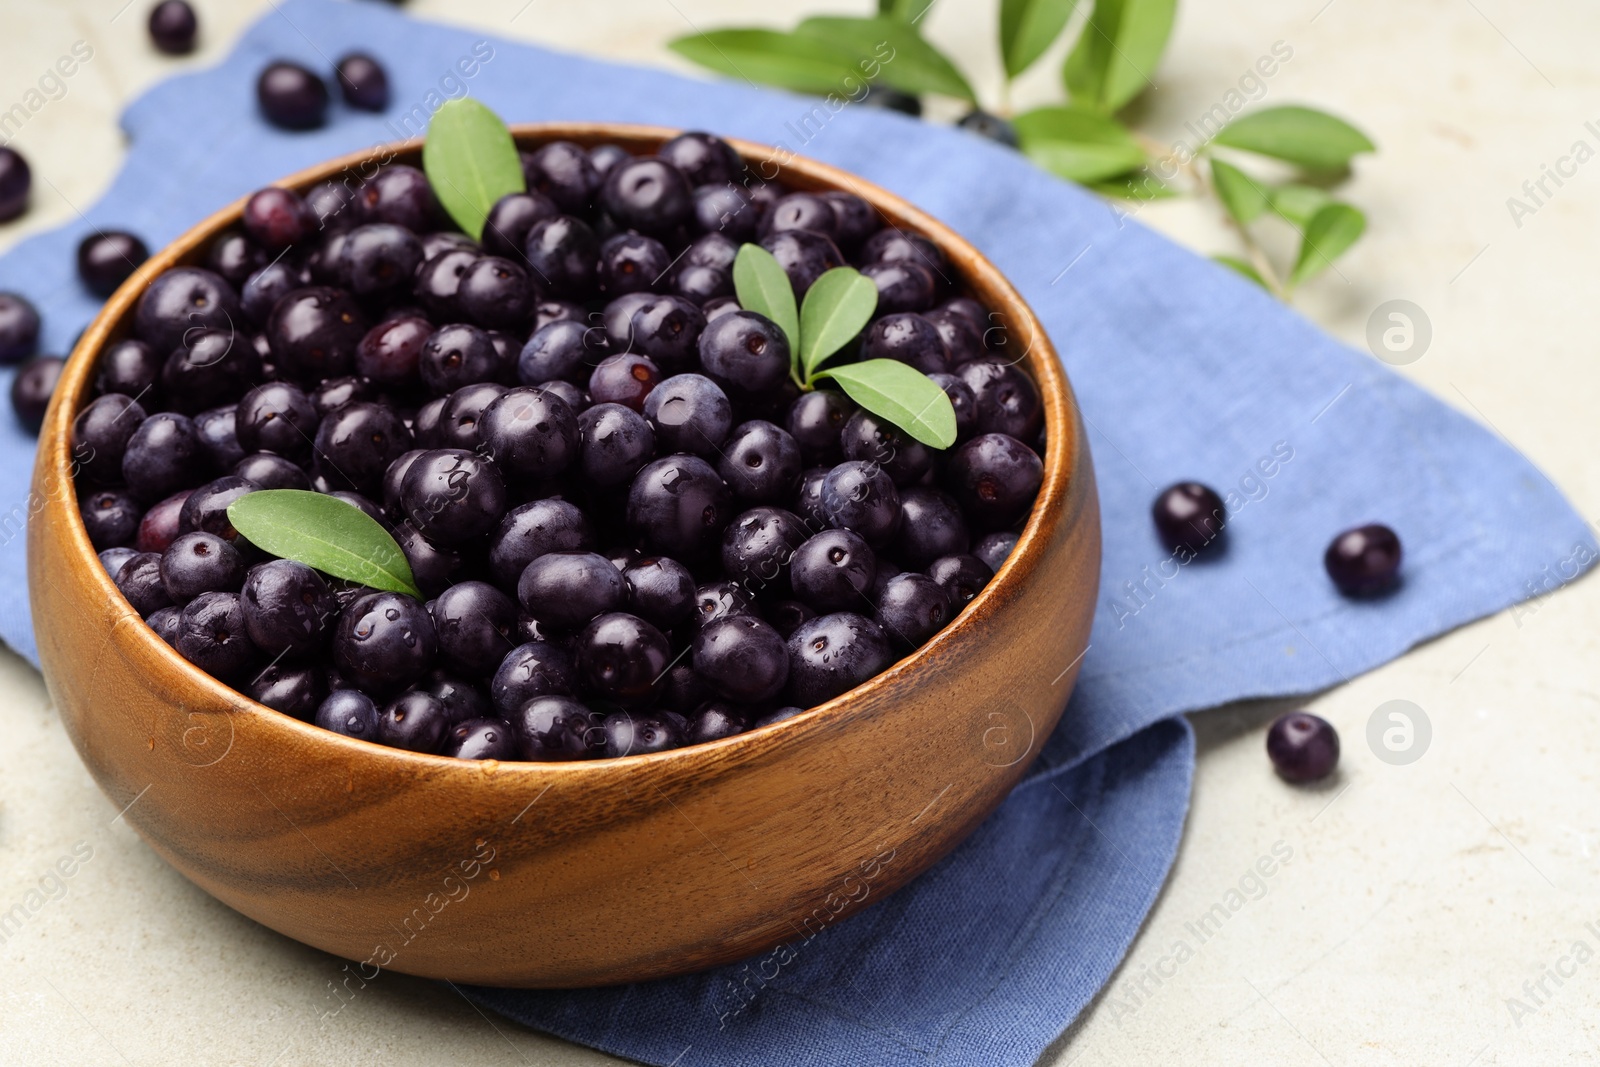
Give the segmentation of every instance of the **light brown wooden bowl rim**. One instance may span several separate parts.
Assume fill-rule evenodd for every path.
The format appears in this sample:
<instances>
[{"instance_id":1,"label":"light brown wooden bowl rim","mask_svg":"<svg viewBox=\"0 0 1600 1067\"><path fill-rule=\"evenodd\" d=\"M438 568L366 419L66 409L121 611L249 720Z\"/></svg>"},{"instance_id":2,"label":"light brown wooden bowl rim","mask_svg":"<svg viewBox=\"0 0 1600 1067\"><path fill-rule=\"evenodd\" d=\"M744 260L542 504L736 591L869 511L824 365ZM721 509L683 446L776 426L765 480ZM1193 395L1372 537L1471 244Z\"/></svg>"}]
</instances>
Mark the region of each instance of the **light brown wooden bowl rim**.
<instances>
[{"instance_id":1,"label":"light brown wooden bowl rim","mask_svg":"<svg viewBox=\"0 0 1600 1067\"><path fill-rule=\"evenodd\" d=\"M889 687L921 668L959 630L979 627L1035 569L1046 544L1046 526L1060 520L1081 429L1071 388L1053 346L1031 308L999 270L953 230L891 192L839 168L758 142L725 138L746 161L769 160L779 167L778 179L795 188L839 188L862 195L890 224L927 235L942 249L966 288L984 292L987 310L1000 313L1010 332L1029 337L1025 358L1043 399L1047 437L1042 486L1017 544L988 586L948 625L918 649L863 684L787 720L718 740L651 754L571 762L501 761L494 772L527 776L600 775L620 765L653 768L676 777L724 754L735 759L796 742L844 715L854 698ZM238 223L247 195L208 216L150 257L108 300L78 340L60 378L40 432L40 492L64 491L75 500L70 453L71 423L86 400L99 356L114 336L126 335L138 297L160 273L193 260L212 237ZM139 619L99 561L76 506L72 511L70 558L93 572L101 595L122 602L140 633L124 651L155 678L174 669L205 698L199 705L230 706L236 711L269 718L287 730L344 748L357 758L389 760L482 781L483 762L412 752L338 734L261 705L187 661ZM556 122L511 125L519 148L565 139L589 146L606 142L648 151L683 130L637 124ZM268 184L300 190L374 163L419 160L424 140L420 137L349 153Z\"/></svg>"}]
</instances>

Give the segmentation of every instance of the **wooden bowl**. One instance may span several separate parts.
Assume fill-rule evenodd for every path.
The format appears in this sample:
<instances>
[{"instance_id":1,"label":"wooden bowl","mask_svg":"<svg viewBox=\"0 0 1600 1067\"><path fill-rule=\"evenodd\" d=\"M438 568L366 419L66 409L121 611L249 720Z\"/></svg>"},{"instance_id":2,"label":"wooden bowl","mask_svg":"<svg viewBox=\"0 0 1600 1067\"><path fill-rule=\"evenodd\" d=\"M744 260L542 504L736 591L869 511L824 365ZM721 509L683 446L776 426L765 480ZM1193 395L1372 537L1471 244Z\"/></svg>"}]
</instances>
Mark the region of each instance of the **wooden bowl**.
<instances>
[{"instance_id":1,"label":"wooden bowl","mask_svg":"<svg viewBox=\"0 0 1600 1067\"><path fill-rule=\"evenodd\" d=\"M1042 493L1017 547L993 581L943 633L885 673L802 716L714 743L646 756L578 763L493 763L420 755L336 735L259 705L186 663L139 619L97 561L76 506L68 439L102 349L129 333L137 297L162 270L201 260L210 239L239 220L242 200L208 218L151 258L106 304L69 359L41 433L28 538L30 593L43 673L70 737L101 788L148 844L190 880L236 910L290 937L372 968L499 986L576 987L630 982L705 969L808 936L889 894L947 854L999 804L1024 773L1065 707L1089 633L1101 559L1098 504L1086 440L1061 366L1036 318L998 271L955 233L890 193L827 165L737 140L735 150L798 189L848 189L868 199L891 224L926 234L942 248L967 291L997 313L1042 391L1049 434ZM559 138L649 153L676 131L640 126L548 123L513 130L524 148ZM296 190L391 159L418 164L420 140L336 158L279 183Z\"/></svg>"}]
</instances>

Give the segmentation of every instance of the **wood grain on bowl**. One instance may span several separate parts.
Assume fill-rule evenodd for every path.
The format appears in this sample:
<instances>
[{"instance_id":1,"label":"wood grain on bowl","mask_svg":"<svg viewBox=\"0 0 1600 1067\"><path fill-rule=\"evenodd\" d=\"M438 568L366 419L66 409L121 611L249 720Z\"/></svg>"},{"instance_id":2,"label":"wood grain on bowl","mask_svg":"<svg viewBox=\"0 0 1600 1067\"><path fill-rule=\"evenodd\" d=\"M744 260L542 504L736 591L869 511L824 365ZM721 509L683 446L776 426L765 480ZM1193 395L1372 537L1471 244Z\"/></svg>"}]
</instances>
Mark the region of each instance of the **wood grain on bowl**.
<instances>
[{"instance_id":1,"label":"wood grain on bowl","mask_svg":"<svg viewBox=\"0 0 1600 1067\"><path fill-rule=\"evenodd\" d=\"M30 593L44 674L68 732L89 770L129 824L176 869L229 906L295 939L371 967L490 985L556 987L621 983L699 970L810 936L890 894L951 850L993 810L1025 772L1064 709L1088 638L1101 559L1098 503L1086 442L1061 365L1036 319L997 270L950 230L893 195L832 167L735 140L734 148L796 188L844 188L868 199L891 223L929 235L947 254L959 285L996 312L1043 393L1048 438L1043 487L1020 543L994 580L953 624L912 655L855 690L795 718L723 741L648 756L570 764L468 762L415 754L337 736L260 706L189 665L141 622L100 566L77 512L69 441L72 418L89 399L97 355L129 331L137 296L160 271L201 258L208 239L238 220L242 200L208 219L156 254L108 302L71 356L41 433L28 538ZM522 147L562 138L647 152L677 131L633 126L561 124L513 127ZM376 159L418 162L416 141L340 158L279 183L299 189L345 174L369 174Z\"/></svg>"}]
</instances>

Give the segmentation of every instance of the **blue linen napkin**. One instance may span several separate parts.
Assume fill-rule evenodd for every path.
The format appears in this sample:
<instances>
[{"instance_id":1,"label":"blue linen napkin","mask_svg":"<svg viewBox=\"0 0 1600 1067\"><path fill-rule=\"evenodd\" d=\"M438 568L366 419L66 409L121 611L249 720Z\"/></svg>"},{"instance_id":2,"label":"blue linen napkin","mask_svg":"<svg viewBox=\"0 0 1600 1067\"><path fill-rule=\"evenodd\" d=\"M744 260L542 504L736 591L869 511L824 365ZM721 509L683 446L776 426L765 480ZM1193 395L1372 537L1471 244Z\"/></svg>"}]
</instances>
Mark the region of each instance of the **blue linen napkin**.
<instances>
[{"instance_id":1,"label":"blue linen napkin","mask_svg":"<svg viewBox=\"0 0 1600 1067\"><path fill-rule=\"evenodd\" d=\"M603 63L408 19L379 5L286 0L249 30L222 67L162 82L128 108L129 157L107 195L72 224L24 242L0 261L0 288L29 294L45 317L44 349L64 352L98 306L74 279L72 248L94 226L133 229L158 248L210 211L274 178L338 153L417 133L442 98L469 92L512 121L594 118L715 130L823 159L891 189L949 223L1001 267L1039 314L1073 379L1094 450L1106 534L1100 609L1071 706L1027 780L959 850L905 889L807 942L706 974L597 991L468 990L481 1003L532 1026L649 1064L1029 1064L1063 1031L1115 969L1165 878L1181 835L1193 762L1193 739L1182 713L1242 698L1312 692L1382 663L1427 638L1522 599L1548 563L1597 552L1591 532L1538 470L1483 429L1244 283L1008 152L962 133L867 109ZM309 134L276 131L254 114L253 79L266 60L288 56L320 69L352 47L381 56L394 86L394 104L380 117L335 106L329 125ZM0 514L0 638L34 661L22 554L32 440L0 418ZM1208 482L1229 497L1230 547L1218 557L1183 566L1158 545L1147 511L1157 487L1188 477ZM1339 598L1321 570L1321 551L1335 531L1373 519L1393 525L1407 545L1404 586L1392 596L1364 603Z\"/></svg>"}]
</instances>

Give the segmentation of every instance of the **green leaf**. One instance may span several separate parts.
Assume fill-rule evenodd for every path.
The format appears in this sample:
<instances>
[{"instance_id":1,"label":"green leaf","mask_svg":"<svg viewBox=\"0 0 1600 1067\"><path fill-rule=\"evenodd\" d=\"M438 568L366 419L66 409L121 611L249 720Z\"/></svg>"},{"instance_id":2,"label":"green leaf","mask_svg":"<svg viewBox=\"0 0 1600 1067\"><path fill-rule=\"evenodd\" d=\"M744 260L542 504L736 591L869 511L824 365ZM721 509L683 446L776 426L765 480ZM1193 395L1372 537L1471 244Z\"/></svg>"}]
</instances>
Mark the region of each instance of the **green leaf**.
<instances>
[{"instance_id":1,"label":"green leaf","mask_svg":"<svg viewBox=\"0 0 1600 1067\"><path fill-rule=\"evenodd\" d=\"M916 24L938 0L878 0L878 14L891 16L906 22Z\"/></svg>"},{"instance_id":2,"label":"green leaf","mask_svg":"<svg viewBox=\"0 0 1600 1067\"><path fill-rule=\"evenodd\" d=\"M1115 177L1138 167L1145 162L1145 153L1129 130L1109 116L1079 107L1055 106L1036 109L1017 116L1013 121L1023 152L1042 167L1070 180L1087 183Z\"/></svg>"},{"instance_id":3,"label":"green leaf","mask_svg":"<svg viewBox=\"0 0 1600 1067\"><path fill-rule=\"evenodd\" d=\"M1147 168L1141 168L1132 172L1101 181L1086 183L1086 187L1104 196L1135 201L1151 201L1171 198L1179 195L1178 191L1167 185Z\"/></svg>"},{"instance_id":4,"label":"green leaf","mask_svg":"<svg viewBox=\"0 0 1600 1067\"><path fill-rule=\"evenodd\" d=\"M403 551L385 529L361 510L333 496L303 490L262 490L246 494L227 506L228 517L234 528L256 546L275 556L295 560L337 578L348 579L376 589L404 594L423 599Z\"/></svg>"},{"instance_id":5,"label":"green leaf","mask_svg":"<svg viewBox=\"0 0 1600 1067\"><path fill-rule=\"evenodd\" d=\"M945 449L955 443L957 431L953 406L941 387L915 368L894 359L875 359L824 370L817 376L832 378L850 398L862 407L889 421L916 440L931 447Z\"/></svg>"},{"instance_id":6,"label":"green leaf","mask_svg":"<svg viewBox=\"0 0 1600 1067\"><path fill-rule=\"evenodd\" d=\"M1224 255L1216 255L1211 258L1216 262L1234 271L1263 288L1270 291L1270 287L1254 267L1246 261L1236 257Z\"/></svg>"},{"instance_id":7,"label":"green leaf","mask_svg":"<svg viewBox=\"0 0 1600 1067\"><path fill-rule=\"evenodd\" d=\"M821 364L861 331L870 321L878 301L878 290L872 280L851 267L839 267L828 270L815 280L806 293L800 312L801 368L808 380Z\"/></svg>"},{"instance_id":8,"label":"green leaf","mask_svg":"<svg viewBox=\"0 0 1600 1067\"><path fill-rule=\"evenodd\" d=\"M738 302L743 309L763 315L781 327L789 342L791 353L798 358L801 337L797 307L792 285L787 274L769 252L757 245L746 243L739 248L733 268L733 276Z\"/></svg>"},{"instance_id":9,"label":"green leaf","mask_svg":"<svg viewBox=\"0 0 1600 1067\"><path fill-rule=\"evenodd\" d=\"M1213 158L1211 162L1212 178L1218 195L1229 214L1241 224L1248 224L1260 216L1268 207L1269 195L1262 185L1244 171L1222 160Z\"/></svg>"},{"instance_id":10,"label":"green leaf","mask_svg":"<svg viewBox=\"0 0 1600 1067\"><path fill-rule=\"evenodd\" d=\"M1271 206L1275 213L1299 227L1304 228L1321 208L1333 202L1333 198L1322 189L1312 186L1290 183L1271 190Z\"/></svg>"},{"instance_id":11,"label":"green leaf","mask_svg":"<svg viewBox=\"0 0 1600 1067\"><path fill-rule=\"evenodd\" d=\"M1007 78L1015 78L1041 57L1063 30L1076 4L1076 0L1002 0L1000 8L999 42Z\"/></svg>"},{"instance_id":12,"label":"green leaf","mask_svg":"<svg viewBox=\"0 0 1600 1067\"><path fill-rule=\"evenodd\" d=\"M442 206L464 232L479 240L490 208L504 195L526 191L525 179L513 139L507 127L492 110L471 97L446 101L433 115L428 128L423 151L423 163L427 178Z\"/></svg>"},{"instance_id":13,"label":"green leaf","mask_svg":"<svg viewBox=\"0 0 1600 1067\"><path fill-rule=\"evenodd\" d=\"M1213 139L1214 143L1271 157L1316 170L1334 170L1345 167L1355 154L1375 151L1375 146L1362 132L1340 119L1321 111L1299 106L1283 106L1250 113L1225 126Z\"/></svg>"},{"instance_id":14,"label":"green leaf","mask_svg":"<svg viewBox=\"0 0 1600 1067\"><path fill-rule=\"evenodd\" d=\"M1074 102L1111 112L1120 108L1153 83L1153 76L1171 33L1177 0L1095 0L1094 10L1063 66L1063 78Z\"/></svg>"},{"instance_id":15,"label":"green leaf","mask_svg":"<svg viewBox=\"0 0 1600 1067\"><path fill-rule=\"evenodd\" d=\"M860 18L820 16L804 19L794 32L827 41L851 54L858 73L854 83L876 78L897 89L911 94L936 93L961 99L976 104L976 96L962 74L943 53L923 39L913 24L895 17ZM853 96L849 87L834 86L834 91Z\"/></svg>"},{"instance_id":16,"label":"green leaf","mask_svg":"<svg viewBox=\"0 0 1600 1067\"><path fill-rule=\"evenodd\" d=\"M822 37L763 29L725 29L687 35L669 42L668 47L701 66L737 78L804 92L822 94L847 90L845 86L859 82L862 76L852 51Z\"/></svg>"},{"instance_id":17,"label":"green leaf","mask_svg":"<svg viewBox=\"0 0 1600 1067\"><path fill-rule=\"evenodd\" d=\"M1290 285L1297 285L1309 279L1328 267L1361 236L1365 227L1365 216L1357 209L1345 204L1334 202L1325 206L1316 213L1307 224L1298 257L1289 279Z\"/></svg>"}]
</instances>

